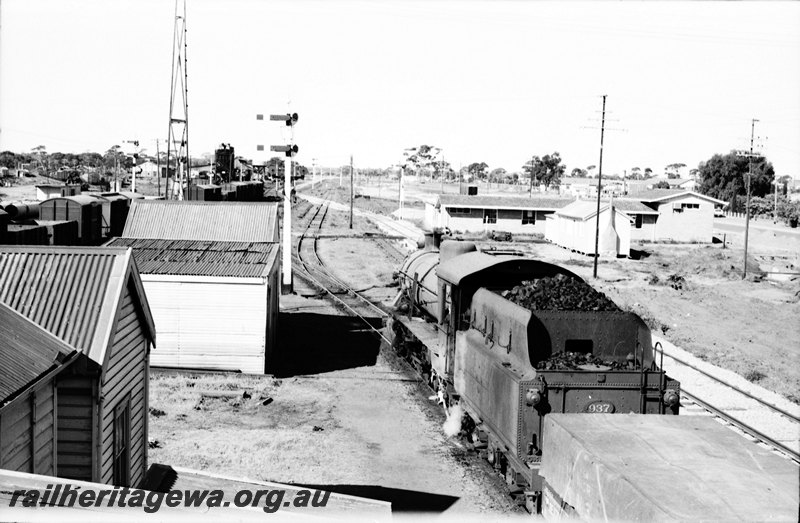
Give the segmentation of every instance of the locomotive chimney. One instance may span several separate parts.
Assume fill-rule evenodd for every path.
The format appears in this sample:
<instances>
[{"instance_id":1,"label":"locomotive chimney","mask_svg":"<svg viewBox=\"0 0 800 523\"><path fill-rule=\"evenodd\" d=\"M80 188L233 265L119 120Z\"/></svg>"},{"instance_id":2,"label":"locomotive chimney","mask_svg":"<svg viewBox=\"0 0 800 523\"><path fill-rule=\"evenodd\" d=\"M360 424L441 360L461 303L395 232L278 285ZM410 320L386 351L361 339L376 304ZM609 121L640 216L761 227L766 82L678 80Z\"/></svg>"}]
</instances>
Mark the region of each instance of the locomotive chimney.
<instances>
[{"instance_id":1,"label":"locomotive chimney","mask_svg":"<svg viewBox=\"0 0 800 523\"><path fill-rule=\"evenodd\" d=\"M440 247L444 233L443 229L439 228L435 228L431 231L426 231L424 234L424 244L423 248L426 250L438 250Z\"/></svg>"}]
</instances>

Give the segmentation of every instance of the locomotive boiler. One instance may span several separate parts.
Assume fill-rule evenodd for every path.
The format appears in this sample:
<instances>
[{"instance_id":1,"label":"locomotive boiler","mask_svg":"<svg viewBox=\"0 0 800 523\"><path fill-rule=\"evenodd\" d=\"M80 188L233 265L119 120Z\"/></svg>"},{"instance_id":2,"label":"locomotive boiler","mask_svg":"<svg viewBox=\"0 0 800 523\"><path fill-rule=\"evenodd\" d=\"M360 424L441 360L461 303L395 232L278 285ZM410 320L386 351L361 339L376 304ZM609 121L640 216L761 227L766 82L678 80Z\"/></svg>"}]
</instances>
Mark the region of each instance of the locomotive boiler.
<instances>
[{"instance_id":1,"label":"locomotive boiler","mask_svg":"<svg viewBox=\"0 0 800 523\"><path fill-rule=\"evenodd\" d=\"M459 403L466 413L463 426L470 440L505 477L513 492L532 511L539 509L541 486L538 470L541 459L544 417L550 413L611 413L678 414L679 384L669 379L658 364L648 327L636 314L621 310L568 269L536 259L510 255L496 255L478 251L473 243L446 240L439 249L429 247L409 255L398 272L401 285L397 311L388 324L394 348L412 364L437 393L447 408ZM567 291L578 296L564 297L557 294Z\"/></svg>"}]
</instances>

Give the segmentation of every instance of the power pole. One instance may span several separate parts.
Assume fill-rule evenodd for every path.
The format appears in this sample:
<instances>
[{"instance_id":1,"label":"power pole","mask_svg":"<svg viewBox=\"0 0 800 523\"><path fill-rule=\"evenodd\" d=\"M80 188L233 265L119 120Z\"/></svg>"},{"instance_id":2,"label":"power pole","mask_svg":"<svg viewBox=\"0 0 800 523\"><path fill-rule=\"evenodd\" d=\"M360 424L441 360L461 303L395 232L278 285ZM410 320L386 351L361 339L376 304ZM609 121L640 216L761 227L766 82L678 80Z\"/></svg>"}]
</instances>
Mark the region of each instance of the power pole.
<instances>
[{"instance_id":1,"label":"power pole","mask_svg":"<svg viewBox=\"0 0 800 523\"><path fill-rule=\"evenodd\" d=\"M752 172L752 159L754 155L753 149L754 141L754 126L758 119L752 119L751 124L751 131L750 150L748 155L748 169L746 187L746 221L745 228L744 251L743 272L742 279L745 279L747 274L747 259L749 235L750 207L751 180Z\"/></svg>"},{"instance_id":2,"label":"power pole","mask_svg":"<svg viewBox=\"0 0 800 523\"><path fill-rule=\"evenodd\" d=\"M398 193L398 219L403 220L403 175L405 167L404 165L400 165Z\"/></svg>"},{"instance_id":3,"label":"power pole","mask_svg":"<svg viewBox=\"0 0 800 523\"><path fill-rule=\"evenodd\" d=\"M160 139L156 139L157 161L157 178L158 190L157 194L159 198L161 196L160 191L161 166L160 157L159 143Z\"/></svg>"},{"instance_id":4,"label":"power pole","mask_svg":"<svg viewBox=\"0 0 800 523\"><path fill-rule=\"evenodd\" d=\"M775 186L774 200L773 217L773 224L777 224L777 212L778 190L778 181L776 176L774 176L774 178L773 182Z\"/></svg>"},{"instance_id":5,"label":"power pole","mask_svg":"<svg viewBox=\"0 0 800 523\"><path fill-rule=\"evenodd\" d=\"M353 210L354 188L354 178L353 161L353 157L351 153L350 160L350 207L349 228L352 229L353 227Z\"/></svg>"},{"instance_id":6,"label":"power pole","mask_svg":"<svg viewBox=\"0 0 800 523\"><path fill-rule=\"evenodd\" d=\"M597 272L599 253L599 232L600 210L601 197L602 177L603 146L604 142L605 118L605 113L606 99L607 95L603 95L602 113L601 120L600 156L599 161L599 167L597 193L596 223L595 240L595 247L593 269L593 277L597 279Z\"/></svg>"},{"instance_id":7,"label":"power pole","mask_svg":"<svg viewBox=\"0 0 800 523\"><path fill-rule=\"evenodd\" d=\"M530 198L532 198L532 193L534 173L534 157L533 155L531 159L530 176L529 199Z\"/></svg>"}]
</instances>

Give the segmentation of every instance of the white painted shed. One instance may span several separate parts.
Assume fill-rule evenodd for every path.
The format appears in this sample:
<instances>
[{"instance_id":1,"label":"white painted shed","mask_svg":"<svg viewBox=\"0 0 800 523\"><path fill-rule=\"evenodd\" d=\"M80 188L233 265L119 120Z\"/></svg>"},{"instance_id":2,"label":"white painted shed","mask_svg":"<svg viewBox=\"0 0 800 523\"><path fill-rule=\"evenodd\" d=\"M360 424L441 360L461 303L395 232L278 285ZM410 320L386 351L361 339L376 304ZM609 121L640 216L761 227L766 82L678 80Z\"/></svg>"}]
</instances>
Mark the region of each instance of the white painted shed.
<instances>
[{"instance_id":1,"label":"white painted shed","mask_svg":"<svg viewBox=\"0 0 800 523\"><path fill-rule=\"evenodd\" d=\"M545 229L545 238L552 243L573 251L590 255L595 254L597 203L589 200L578 200L557 211L548 217ZM600 216L598 250L600 255L629 256L630 252L631 228L632 219L626 214L614 206L613 202L602 202L600 208Z\"/></svg>"},{"instance_id":2,"label":"white painted shed","mask_svg":"<svg viewBox=\"0 0 800 523\"><path fill-rule=\"evenodd\" d=\"M127 238L115 238L108 245L131 247L133 251L159 335L159 351L151 356L151 366L176 368L237 371L245 373L264 374L269 370L277 338L280 287L277 243Z\"/></svg>"}]
</instances>

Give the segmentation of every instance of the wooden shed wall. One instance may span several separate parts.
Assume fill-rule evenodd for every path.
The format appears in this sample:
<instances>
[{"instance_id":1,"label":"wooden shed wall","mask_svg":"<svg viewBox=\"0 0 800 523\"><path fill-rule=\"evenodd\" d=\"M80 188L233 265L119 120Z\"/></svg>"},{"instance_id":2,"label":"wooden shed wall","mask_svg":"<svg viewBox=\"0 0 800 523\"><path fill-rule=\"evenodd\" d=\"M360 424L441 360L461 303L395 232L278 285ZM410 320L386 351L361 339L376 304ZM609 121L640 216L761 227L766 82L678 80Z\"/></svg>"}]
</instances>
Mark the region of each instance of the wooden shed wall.
<instances>
[{"instance_id":1,"label":"wooden shed wall","mask_svg":"<svg viewBox=\"0 0 800 523\"><path fill-rule=\"evenodd\" d=\"M270 374L278 338L277 332L278 328L280 285L280 273L278 264L276 262L271 271L267 280L267 311L265 335L265 372Z\"/></svg>"},{"instance_id":2,"label":"wooden shed wall","mask_svg":"<svg viewBox=\"0 0 800 523\"><path fill-rule=\"evenodd\" d=\"M131 290L128 285L125 290L108 361L100 386L101 394L103 399L100 426L100 482L112 483L114 478L113 469L113 438L115 407L122 402L130 401L130 439L129 454L130 485L140 484L146 468L146 449L147 443L146 420L147 415L146 388L149 372L147 364L147 342L142 326L142 317L133 298Z\"/></svg>"},{"instance_id":3,"label":"wooden shed wall","mask_svg":"<svg viewBox=\"0 0 800 523\"><path fill-rule=\"evenodd\" d=\"M54 388L52 378L44 384L6 408L0 415L0 468L23 472L50 475L54 475L55 457L55 445Z\"/></svg>"},{"instance_id":4,"label":"wooden shed wall","mask_svg":"<svg viewBox=\"0 0 800 523\"><path fill-rule=\"evenodd\" d=\"M89 481L93 481L92 466L93 449L92 447L94 427L93 422L95 410L94 378L78 373L63 373L57 377L57 458L56 475L63 478Z\"/></svg>"},{"instance_id":5,"label":"wooden shed wall","mask_svg":"<svg viewBox=\"0 0 800 523\"><path fill-rule=\"evenodd\" d=\"M150 359L152 366L217 369L240 371L245 373L264 374L268 337L267 329L268 305L271 301L277 304L277 296L272 301L268 297L269 281L252 279L254 283L229 283L232 278L209 278L208 282L188 281L165 281L151 275L142 275L149 305L158 329L158 349L154 351Z\"/></svg>"}]
</instances>

